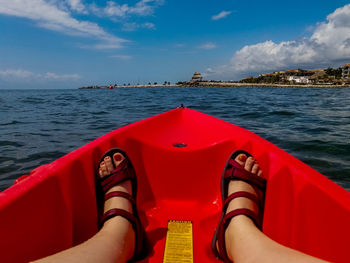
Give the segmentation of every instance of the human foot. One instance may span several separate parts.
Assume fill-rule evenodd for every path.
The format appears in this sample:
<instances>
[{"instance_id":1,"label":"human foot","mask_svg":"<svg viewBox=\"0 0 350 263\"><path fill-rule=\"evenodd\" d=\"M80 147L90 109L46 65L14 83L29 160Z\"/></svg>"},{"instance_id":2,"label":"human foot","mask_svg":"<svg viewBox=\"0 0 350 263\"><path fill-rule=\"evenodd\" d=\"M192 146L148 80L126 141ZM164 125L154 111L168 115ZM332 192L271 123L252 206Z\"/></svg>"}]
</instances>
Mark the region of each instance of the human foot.
<instances>
[{"instance_id":1,"label":"human foot","mask_svg":"<svg viewBox=\"0 0 350 263\"><path fill-rule=\"evenodd\" d=\"M127 238L126 242L130 243L131 256L137 257L141 253L143 241L143 232L139 218L137 214L136 203L137 182L134 169L127 155L121 149L111 149L101 159L98 170L98 177L101 189L104 194L104 204L103 215L100 221L100 226L103 230L107 229L112 231L116 229L131 232L126 234Z\"/></svg>"},{"instance_id":2,"label":"human foot","mask_svg":"<svg viewBox=\"0 0 350 263\"><path fill-rule=\"evenodd\" d=\"M133 211L132 207L132 203L127 199L121 196L109 197L116 192L121 193L125 193L132 196L132 187L131 183L129 178L129 180L121 182L112 187L105 192L104 213L105 213L112 209L122 209L131 213ZM99 166L99 178L102 180L107 179L107 177L111 175L119 166L126 158L120 153L118 152L113 155L104 157L102 161ZM111 217L111 220L106 220L106 224L113 221Z\"/></svg>"},{"instance_id":3,"label":"human foot","mask_svg":"<svg viewBox=\"0 0 350 263\"><path fill-rule=\"evenodd\" d=\"M212 247L214 253L217 257L221 258L226 262L231 262L230 257L226 252L230 239L230 235L228 229L233 223L243 217L246 220L251 220L259 228L261 228L264 195L266 180L262 178L262 172L256 160L247 153L243 151L236 151L230 158L225 168L221 184L221 188L223 203L223 212L218 226L213 238Z\"/></svg>"},{"instance_id":4,"label":"human foot","mask_svg":"<svg viewBox=\"0 0 350 263\"><path fill-rule=\"evenodd\" d=\"M241 180L230 180L228 184L227 197L228 197L235 193L242 192L246 192L252 194L252 200L248 197L238 197L228 201L226 213L227 214L237 209L249 209L257 215L259 214L261 209L262 209L261 204L259 205L260 200L263 198L263 190L248 181L249 179L245 181ZM258 176L262 179L262 172L258 163L252 156L248 156L244 153L240 153L235 159L235 160L244 170L248 172L252 175ZM243 215L239 215L231 219L232 221ZM256 224L260 226L261 222L255 222Z\"/></svg>"}]
</instances>

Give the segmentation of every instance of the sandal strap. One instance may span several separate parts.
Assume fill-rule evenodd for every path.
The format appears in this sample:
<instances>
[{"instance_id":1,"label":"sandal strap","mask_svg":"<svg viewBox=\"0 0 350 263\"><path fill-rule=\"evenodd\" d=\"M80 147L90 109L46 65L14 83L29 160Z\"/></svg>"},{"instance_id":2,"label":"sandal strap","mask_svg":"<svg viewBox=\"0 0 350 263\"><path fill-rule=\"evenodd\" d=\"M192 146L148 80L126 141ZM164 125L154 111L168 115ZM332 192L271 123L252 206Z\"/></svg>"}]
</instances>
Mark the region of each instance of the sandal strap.
<instances>
[{"instance_id":1,"label":"sandal strap","mask_svg":"<svg viewBox=\"0 0 350 263\"><path fill-rule=\"evenodd\" d=\"M266 180L263 178L247 171L238 163L233 159L230 159L228 164L229 164L226 171L225 172L224 176L225 180L241 180L253 185L257 187L264 192L264 191L266 187Z\"/></svg>"},{"instance_id":2,"label":"sandal strap","mask_svg":"<svg viewBox=\"0 0 350 263\"><path fill-rule=\"evenodd\" d=\"M135 256L139 255L142 249L143 236L143 232L141 230L141 224L138 218L136 217L131 213L125 210L114 208L116 209L111 209L104 213L103 217L101 219L100 226L101 224L101 228L105 222L106 221L116 216L120 216L124 218L130 222L134 230L135 236L135 243L134 256Z\"/></svg>"},{"instance_id":3,"label":"sandal strap","mask_svg":"<svg viewBox=\"0 0 350 263\"><path fill-rule=\"evenodd\" d=\"M109 189L123 182L134 178L133 171L133 169L128 169L129 167L127 159L124 159L122 162L111 174L100 179L100 183L104 192L106 193Z\"/></svg>"},{"instance_id":4,"label":"sandal strap","mask_svg":"<svg viewBox=\"0 0 350 263\"><path fill-rule=\"evenodd\" d=\"M238 191L228 196L225 200L223 204L223 211L226 211L226 209L228 205L233 199L242 197L247 198L254 202L258 207L260 212L262 206L261 201L257 196L249 192L243 191Z\"/></svg>"},{"instance_id":5,"label":"sandal strap","mask_svg":"<svg viewBox=\"0 0 350 263\"><path fill-rule=\"evenodd\" d=\"M260 229L260 222L261 222L257 215L252 211L248 209L243 208L241 209L236 209L226 214L225 215L220 225L219 226L217 236L218 248L217 252L218 254L224 262L232 263L227 254L225 240L225 232L230 222L235 216L242 215L248 216L251 220L252 219L256 226Z\"/></svg>"},{"instance_id":6,"label":"sandal strap","mask_svg":"<svg viewBox=\"0 0 350 263\"><path fill-rule=\"evenodd\" d=\"M125 198L132 203L133 207L136 205L135 199L129 194L125 192L119 191L115 191L111 192L105 195L104 200L105 202L111 198L116 197L121 197Z\"/></svg>"},{"instance_id":7,"label":"sandal strap","mask_svg":"<svg viewBox=\"0 0 350 263\"><path fill-rule=\"evenodd\" d=\"M232 218L239 215L244 215L250 218L260 230L261 228L261 221L257 214L252 211L252 210L245 208L239 208L241 209L236 209L228 213L224 216L222 224L224 227L226 229Z\"/></svg>"}]
</instances>

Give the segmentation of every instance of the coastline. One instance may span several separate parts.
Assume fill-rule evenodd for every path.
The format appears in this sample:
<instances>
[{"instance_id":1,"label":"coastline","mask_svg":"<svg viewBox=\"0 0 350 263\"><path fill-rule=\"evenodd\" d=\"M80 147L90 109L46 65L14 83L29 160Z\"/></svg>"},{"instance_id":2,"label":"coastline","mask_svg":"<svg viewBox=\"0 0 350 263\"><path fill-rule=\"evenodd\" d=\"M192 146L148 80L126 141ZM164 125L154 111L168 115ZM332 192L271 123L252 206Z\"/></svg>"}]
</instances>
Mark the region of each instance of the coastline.
<instances>
[{"instance_id":1,"label":"coastline","mask_svg":"<svg viewBox=\"0 0 350 263\"><path fill-rule=\"evenodd\" d=\"M151 85L134 85L112 86L112 89L116 89L123 88L146 88L163 87L181 87L184 85L176 85L178 84L170 85L164 85L158 84L154 85L155 84ZM81 87L78 89L111 89L109 86L86 86L85 87Z\"/></svg>"},{"instance_id":2,"label":"coastline","mask_svg":"<svg viewBox=\"0 0 350 263\"><path fill-rule=\"evenodd\" d=\"M283 88L350 88L350 85L344 85L322 84L287 84L265 83L244 83L227 81L219 81L215 82L207 81L199 81L195 82L183 82L182 84L164 85L159 84L153 85L133 85L113 86L113 89L124 88L144 88L167 87L214 87L212 88L219 87L244 87L248 88L252 87ZM109 86L85 86L78 89L110 89Z\"/></svg>"},{"instance_id":3,"label":"coastline","mask_svg":"<svg viewBox=\"0 0 350 263\"><path fill-rule=\"evenodd\" d=\"M185 86L201 87L264 87L285 88L350 88L350 85L319 84L288 84L266 83L245 83L226 81L213 81L215 82L207 81L201 81L203 82L198 82L192 83L188 82Z\"/></svg>"}]
</instances>

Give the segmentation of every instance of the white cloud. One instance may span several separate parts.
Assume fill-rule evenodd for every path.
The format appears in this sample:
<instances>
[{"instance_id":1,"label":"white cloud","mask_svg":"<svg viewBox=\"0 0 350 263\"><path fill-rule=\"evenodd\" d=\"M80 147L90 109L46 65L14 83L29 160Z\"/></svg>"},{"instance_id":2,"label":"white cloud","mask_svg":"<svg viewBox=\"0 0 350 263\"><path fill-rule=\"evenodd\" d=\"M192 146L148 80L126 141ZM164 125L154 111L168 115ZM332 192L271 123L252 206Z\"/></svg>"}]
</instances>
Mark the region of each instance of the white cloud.
<instances>
[{"instance_id":1,"label":"white cloud","mask_svg":"<svg viewBox=\"0 0 350 263\"><path fill-rule=\"evenodd\" d=\"M106 6L104 7L100 7L94 4L90 6L90 10L97 15L102 16L107 16L112 17L123 18L129 15L149 16L154 14L154 12L155 8L162 4L163 4L163 0L142 0L138 2L133 6L129 6L128 4L123 4L121 5L113 1L108 1Z\"/></svg>"},{"instance_id":2,"label":"white cloud","mask_svg":"<svg viewBox=\"0 0 350 263\"><path fill-rule=\"evenodd\" d=\"M122 17L126 16L130 8L129 7L127 4L120 5L114 2L110 1L111 2L107 2L107 6L104 8L103 9L104 14L110 16Z\"/></svg>"},{"instance_id":3,"label":"white cloud","mask_svg":"<svg viewBox=\"0 0 350 263\"><path fill-rule=\"evenodd\" d=\"M113 55L109 57L112 58L123 60L128 60L132 59L132 57L128 55Z\"/></svg>"},{"instance_id":4,"label":"white cloud","mask_svg":"<svg viewBox=\"0 0 350 263\"><path fill-rule=\"evenodd\" d=\"M0 78L18 78L23 79L31 77L32 77L35 75L31 72L26 70L18 69L7 69L5 70L0 70Z\"/></svg>"},{"instance_id":5,"label":"white cloud","mask_svg":"<svg viewBox=\"0 0 350 263\"><path fill-rule=\"evenodd\" d=\"M82 46L83 48L110 49L121 48L128 40L123 39L107 32L97 24L92 22L80 20L73 17L71 12L75 12L81 14L94 14L99 16L108 17L114 21L117 19L125 19L129 16L133 15L144 16L148 16L153 15L156 7L163 4L163 0L140 0L135 5L131 5L126 4L120 5L114 1L108 1L105 7L99 7L94 3L85 5L84 0L66 0L62 1L56 0L0 0L0 14L25 18L35 21L37 26L50 30L57 31L65 34L82 37L91 37L100 43L88 46ZM139 29L155 29L155 24L148 22L139 24L133 23L124 23L123 30L128 31L133 31Z\"/></svg>"},{"instance_id":6,"label":"white cloud","mask_svg":"<svg viewBox=\"0 0 350 263\"><path fill-rule=\"evenodd\" d=\"M155 29L155 24L154 24L150 22L147 22L142 24L142 28L151 29Z\"/></svg>"},{"instance_id":7,"label":"white cloud","mask_svg":"<svg viewBox=\"0 0 350 263\"><path fill-rule=\"evenodd\" d=\"M96 44L90 45L86 45L80 46L84 48L89 48L101 50L106 49L112 49L121 48L120 42L119 39L115 39L111 38L110 39L102 38L100 42ZM125 40L124 40L123 42L130 42Z\"/></svg>"},{"instance_id":8,"label":"white cloud","mask_svg":"<svg viewBox=\"0 0 350 263\"><path fill-rule=\"evenodd\" d=\"M88 13L85 6L84 5L81 0L66 0L67 4L69 5L70 9L79 13L87 14Z\"/></svg>"},{"instance_id":9,"label":"white cloud","mask_svg":"<svg viewBox=\"0 0 350 263\"><path fill-rule=\"evenodd\" d=\"M80 79L80 76L77 74L64 74L60 75L55 73L49 72L48 72L42 76L46 79L50 80L61 81L76 80ZM40 77L41 77L41 75L37 75Z\"/></svg>"},{"instance_id":10,"label":"white cloud","mask_svg":"<svg viewBox=\"0 0 350 263\"><path fill-rule=\"evenodd\" d=\"M232 13L232 11L223 11L218 14L213 16L212 15L212 20L215 20L213 21L217 20L222 19L226 17Z\"/></svg>"},{"instance_id":11,"label":"white cloud","mask_svg":"<svg viewBox=\"0 0 350 263\"><path fill-rule=\"evenodd\" d=\"M183 43L178 43L174 45L176 46L174 47L181 48L187 46Z\"/></svg>"},{"instance_id":12,"label":"white cloud","mask_svg":"<svg viewBox=\"0 0 350 263\"><path fill-rule=\"evenodd\" d=\"M155 29L155 25L152 23L148 22L140 24L135 23L137 22L133 22L131 23L124 23L122 29L124 31L135 31L139 29L148 29L153 30Z\"/></svg>"},{"instance_id":13,"label":"white cloud","mask_svg":"<svg viewBox=\"0 0 350 263\"><path fill-rule=\"evenodd\" d=\"M0 0L0 14L15 16L30 19L36 21L38 26L51 30L58 31L66 34L90 37L94 38L105 43L110 43L105 47L112 48L118 48L122 47L122 43L126 42L126 40L107 33L105 30L95 23L85 21L81 21L72 17L68 11L53 2L47 2L43 0L15 0L17 1ZM68 2L72 8L78 10L82 10L81 2L72 0Z\"/></svg>"},{"instance_id":14,"label":"white cloud","mask_svg":"<svg viewBox=\"0 0 350 263\"><path fill-rule=\"evenodd\" d=\"M203 44L199 46L198 47L198 48L208 50L217 48L216 47L216 45L215 44L211 42L208 42Z\"/></svg>"},{"instance_id":15,"label":"white cloud","mask_svg":"<svg viewBox=\"0 0 350 263\"><path fill-rule=\"evenodd\" d=\"M35 73L27 70L19 69L6 69L4 70L0 70L0 79L1 79L13 82L14 81L27 81L32 80L30 81L41 80L63 81L72 81L77 80L81 78L80 75L76 74L60 74L49 72L48 72L44 74Z\"/></svg>"},{"instance_id":16,"label":"white cloud","mask_svg":"<svg viewBox=\"0 0 350 263\"><path fill-rule=\"evenodd\" d=\"M224 65L213 70L208 74L240 77L265 72L295 68L312 68L332 66L338 66L346 62L350 61L350 4L337 9L327 17L327 21L319 24L315 27L311 37L297 40L285 41L278 43L269 40L264 42L246 46L236 52L232 58L229 65Z\"/></svg>"},{"instance_id":17,"label":"white cloud","mask_svg":"<svg viewBox=\"0 0 350 263\"><path fill-rule=\"evenodd\" d=\"M290 66L295 66L310 63L318 59L319 54L318 53L313 42L307 39L302 39L304 40L282 42L277 44L272 41L268 41L254 45L244 47L236 53L231 60L231 64L234 69L244 71L272 70L276 68L282 68Z\"/></svg>"},{"instance_id":18,"label":"white cloud","mask_svg":"<svg viewBox=\"0 0 350 263\"><path fill-rule=\"evenodd\" d=\"M140 0L135 6L130 8L130 14L135 14L143 16L153 15L154 11L155 8L160 5L163 4L163 0ZM152 4L154 5L149 5Z\"/></svg>"}]
</instances>

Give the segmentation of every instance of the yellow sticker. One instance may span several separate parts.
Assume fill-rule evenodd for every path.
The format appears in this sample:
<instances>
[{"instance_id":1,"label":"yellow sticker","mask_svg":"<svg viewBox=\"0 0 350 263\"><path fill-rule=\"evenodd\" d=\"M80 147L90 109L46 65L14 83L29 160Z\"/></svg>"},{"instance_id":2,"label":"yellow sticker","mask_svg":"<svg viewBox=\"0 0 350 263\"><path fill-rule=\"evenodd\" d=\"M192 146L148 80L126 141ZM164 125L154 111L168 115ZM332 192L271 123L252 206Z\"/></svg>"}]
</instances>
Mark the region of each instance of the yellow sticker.
<instances>
[{"instance_id":1,"label":"yellow sticker","mask_svg":"<svg viewBox=\"0 0 350 263\"><path fill-rule=\"evenodd\" d=\"M184 221L168 220L168 228L167 232L165 249L163 263L193 263L193 242L192 225L192 221Z\"/></svg>"}]
</instances>

